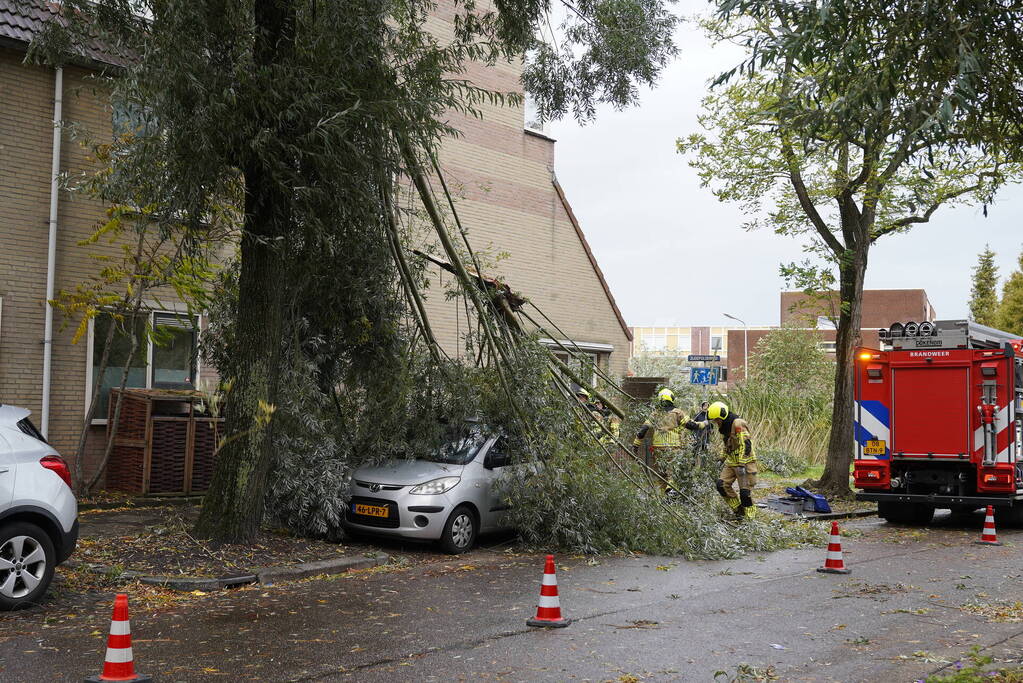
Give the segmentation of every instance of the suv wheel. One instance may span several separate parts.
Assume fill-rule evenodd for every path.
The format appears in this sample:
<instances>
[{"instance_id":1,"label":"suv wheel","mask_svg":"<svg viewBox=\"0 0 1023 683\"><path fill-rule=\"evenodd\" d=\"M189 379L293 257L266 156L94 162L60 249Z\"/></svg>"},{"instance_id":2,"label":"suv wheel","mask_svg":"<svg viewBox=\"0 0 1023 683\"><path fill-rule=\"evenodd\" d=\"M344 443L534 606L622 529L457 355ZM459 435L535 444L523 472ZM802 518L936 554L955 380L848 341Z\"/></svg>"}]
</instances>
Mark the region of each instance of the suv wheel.
<instances>
[{"instance_id":1,"label":"suv wheel","mask_svg":"<svg viewBox=\"0 0 1023 683\"><path fill-rule=\"evenodd\" d=\"M468 506L458 506L451 514L445 524L441 539L441 545L445 552L452 554L460 554L469 550L474 546L478 533L479 524L473 511Z\"/></svg>"},{"instance_id":2,"label":"suv wheel","mask_svg":"<svg viewBox=\"0 0 1023 683\"><path fill-rule=\"evenodd\" d=\"M25 522L15 522L0 528L0 609L13 610L29 606L38 602L45 593L52 579L55 565L55 554L52 540L43 530L33 524Z\"/></svg>"}]
</instances>

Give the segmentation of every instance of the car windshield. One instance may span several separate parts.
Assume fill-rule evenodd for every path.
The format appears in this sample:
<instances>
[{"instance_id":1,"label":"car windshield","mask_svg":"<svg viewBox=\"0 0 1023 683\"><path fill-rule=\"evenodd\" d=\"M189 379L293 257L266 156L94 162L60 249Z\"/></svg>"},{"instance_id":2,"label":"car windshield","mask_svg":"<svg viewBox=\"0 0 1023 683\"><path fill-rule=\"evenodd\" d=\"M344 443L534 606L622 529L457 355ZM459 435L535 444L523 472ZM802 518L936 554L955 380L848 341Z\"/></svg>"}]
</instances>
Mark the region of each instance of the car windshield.
<instances>
[{"instance_id":1,"label":"car windshield","mask_svg":"<svg viewBox=\"0 0 1023 683\"><path fill-rule=\"evenodd\" d=\"M466 432L451 437L437 450L427 455L420 458L432 462L456 465L465 465L473 460L487 440L487 436L476 427L472 427Z\"/></svg>"}]
</instances>

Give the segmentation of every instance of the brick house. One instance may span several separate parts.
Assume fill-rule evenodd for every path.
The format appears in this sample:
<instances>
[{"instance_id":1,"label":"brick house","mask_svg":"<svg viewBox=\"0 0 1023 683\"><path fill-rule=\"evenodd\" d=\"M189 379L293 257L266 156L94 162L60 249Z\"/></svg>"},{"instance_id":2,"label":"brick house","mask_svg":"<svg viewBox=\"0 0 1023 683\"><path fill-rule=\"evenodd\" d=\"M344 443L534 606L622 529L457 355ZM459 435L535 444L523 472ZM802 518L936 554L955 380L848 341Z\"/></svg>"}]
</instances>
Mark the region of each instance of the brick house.
<instances>
[{"instance_id":1,"label":"brick house","mask_svg":"<svg viewBox=\"0 0 1023 683\"><path fill-rule=\"evenodd\" d=\"M66 455L74 452L93 383L112 384L112 376L95 377L97 325L77 345L57 312L47 344L47 294L86 281L97 267L89 255L102 247L83 248L77 244L92 232L103 213L100 205L55 190L54 173L73 173L88 168L87 152L54 122L82 124L96 135L113 134L111 105L88 79L92 72L117 61L94 49L81 62L58 70L23 63L31 37L52 17L56 6L43 0L0 0L0 402L28 407L53 444ZM475 247L508 254L494 270L516 290L535 301L585 353L614 373L624 373L631 335L553 171L554 142L538 125L527 129L524 107L486 104L482 120L452 114L451 121L464 135L445 143L440 160L458 198L458 209ZM152 310L153 322L174 332L172 348L150 347L131 371L129 383L136 386L185 388L196 385L211 369L203 368L195 349L202 320L186 320L170 298L163 298L161 310ZM437 336L453 355L460 353L467 323L458 303L444 300L445 273L437 272L428 303ZM480 86L521 94L521 64L503 64L491 68L471 67L468 77ZM439 36L452 29L454 3L443 0L429 22ZM88 470L104 442L104 420L95 420L85 465ZM47 346L50 350L48 387L43 378Z\"/></svg>"}]
</instances>

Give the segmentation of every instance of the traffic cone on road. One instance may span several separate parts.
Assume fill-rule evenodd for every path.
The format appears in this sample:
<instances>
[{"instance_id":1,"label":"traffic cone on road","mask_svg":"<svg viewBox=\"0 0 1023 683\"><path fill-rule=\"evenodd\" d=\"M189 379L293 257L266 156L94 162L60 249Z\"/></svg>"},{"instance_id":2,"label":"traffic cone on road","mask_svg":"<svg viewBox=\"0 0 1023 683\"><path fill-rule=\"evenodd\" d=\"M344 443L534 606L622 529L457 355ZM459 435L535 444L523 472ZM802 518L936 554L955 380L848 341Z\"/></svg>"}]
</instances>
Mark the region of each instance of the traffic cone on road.
<instances>
[{"instance_id":1,"label":"traffic cone on road","mask_svg":"<svg viewBox=\"0 0 1023 683\"><path fill-rule=\"evenodd\" d=\"M135 674L134 667L128 609L128 601L126 593L116 594L102 675L85 677L85 683L97 683L103 681L117 681L137 683L151 682L152 678L146 675Z\"/></svg>"},{"instance_id":2,"label":"traffic cone on road","mask_svg":"<svg viewBox=\"0 0 1023 683\"><path fill-rule=\"evenodd\" d=\"M983 529L981 539L973 543L977 544L998 546L1003 545L997 539L994 518L993 506L988 505L986 511L986 515Z\"/></svg>"},{"instance_id":3,"label":"traffic cone on road","mask_svg":"<svg viewBox=\"0 0 1023 683\"><path fill-rule=\"evenodd\" d=\"M536 615L534 618L527 620L527 625L535 627L567 627L570 623L570 619L563 618L560 607L554 559L554 555L547 555Z\"/></svg>"},{"instance_id":4,"label":"traffic cone on road","mask_svg":"<svg viewBox=\"0 0 1023 683\"><path fill-rule=\"evenodd\" d=\"M817 569L818 572L826 573L845 574L849 574L850 570L845 567L842 552L838 523L833 520L830 536L826 560L824 566Z\"/></svg>"}]
</instances>

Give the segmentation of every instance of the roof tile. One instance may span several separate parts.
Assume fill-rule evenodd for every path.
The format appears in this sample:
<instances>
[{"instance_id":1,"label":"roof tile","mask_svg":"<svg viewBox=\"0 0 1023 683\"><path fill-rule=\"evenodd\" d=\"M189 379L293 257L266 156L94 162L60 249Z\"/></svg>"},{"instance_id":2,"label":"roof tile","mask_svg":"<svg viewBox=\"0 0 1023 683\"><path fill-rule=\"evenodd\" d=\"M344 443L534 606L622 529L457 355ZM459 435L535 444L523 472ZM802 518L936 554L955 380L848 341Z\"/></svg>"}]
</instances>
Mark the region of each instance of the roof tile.
<instances>
[{"instance_id":1,"label":"roof tile","mask_svg":"<svg viewBox=\"0 0 1023 683\"><path fill-rule=\"evenodd\" d=\"M44 28L49 21L60 20L60 3L43 0L0 0L0 40L28 45ZM98 40L92 40L85 46L83 57L90 61L119 66L127 64L125 58L116 50Z\"/></svg>"}]
</instances>

